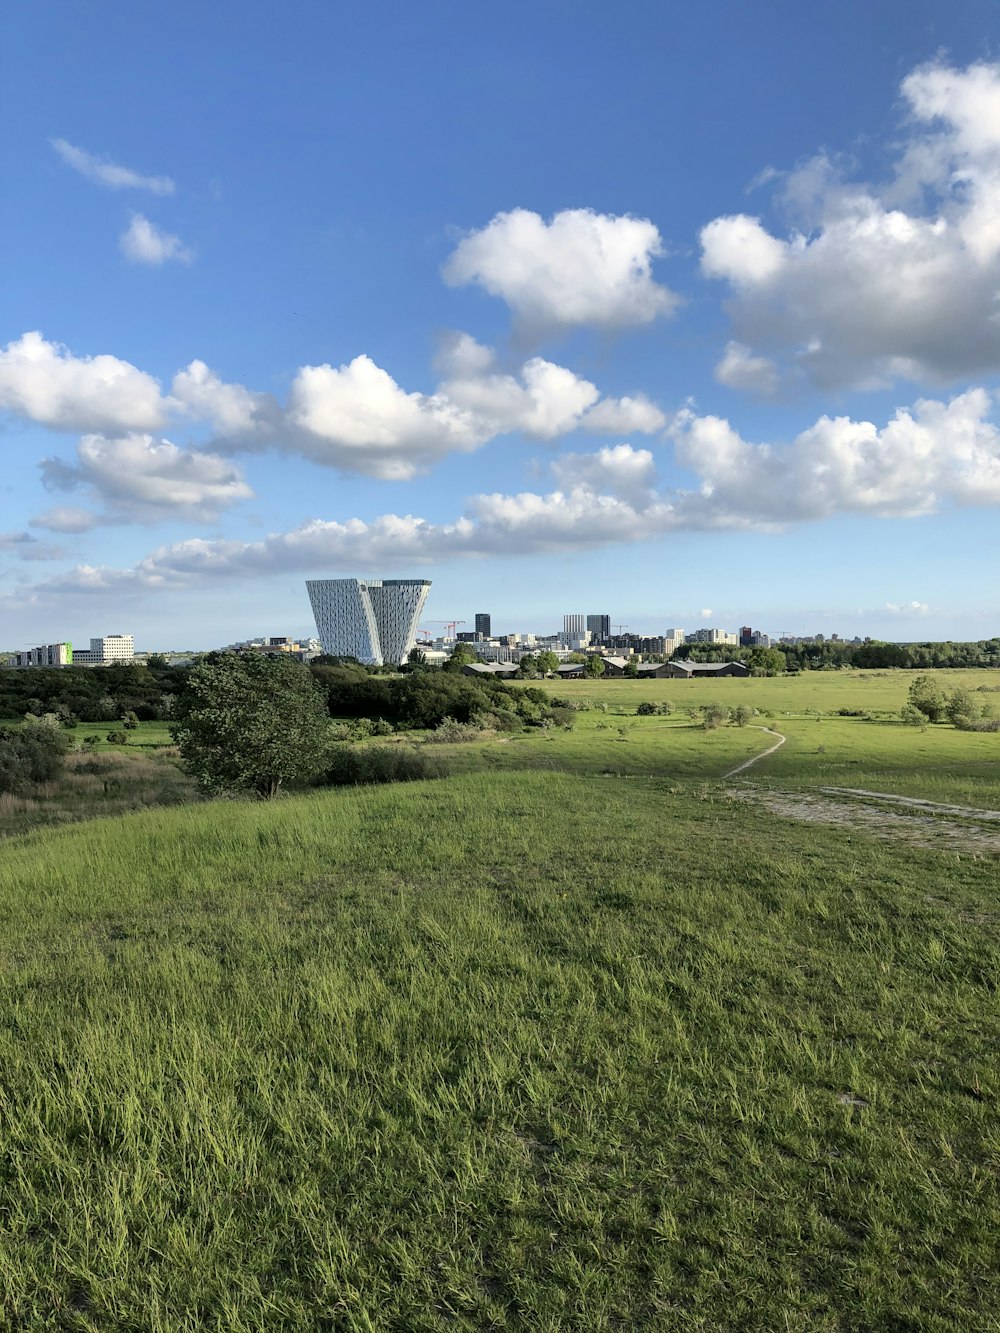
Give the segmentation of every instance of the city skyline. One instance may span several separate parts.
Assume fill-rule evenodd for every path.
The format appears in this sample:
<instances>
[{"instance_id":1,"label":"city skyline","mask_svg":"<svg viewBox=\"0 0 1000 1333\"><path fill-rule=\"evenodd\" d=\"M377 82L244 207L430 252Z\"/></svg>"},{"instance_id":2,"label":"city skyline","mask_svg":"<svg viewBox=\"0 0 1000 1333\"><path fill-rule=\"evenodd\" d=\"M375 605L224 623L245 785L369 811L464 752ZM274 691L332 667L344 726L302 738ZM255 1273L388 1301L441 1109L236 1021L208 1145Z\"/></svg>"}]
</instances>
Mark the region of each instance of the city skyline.
<instances>
[{"instance_id":1,"label":"city skyline","mask_svg":"<svg viewBox=\"0 0 1000 1333\"><path fill-rule=\"evenodd\" d=\"M490 604L495 623L540 632L585 593L639 633L685 622L903 640L987 638L1000 630L994 531L1000 499L1000 339L991 296L1000 286L1000 242L991 221L1000 206L1000 12L982 0L945 12L932 0L810 7L779 0L762 13L728 0L673 11L644 0L613 10L525 4L453 13L446 40L409 5L342 15L311 2L279 15L258 0L206 9L181 0L159 17L152 44L146 14L25 5L4 16L7 96L19 123L8 157L0 242L16 256L0 322L0 639L14 648L127 621L139 640L205 647L244 636L256 621L308 633L300 582L386 568L433 580L435 619Z\"/></svg>"}]
</instances>

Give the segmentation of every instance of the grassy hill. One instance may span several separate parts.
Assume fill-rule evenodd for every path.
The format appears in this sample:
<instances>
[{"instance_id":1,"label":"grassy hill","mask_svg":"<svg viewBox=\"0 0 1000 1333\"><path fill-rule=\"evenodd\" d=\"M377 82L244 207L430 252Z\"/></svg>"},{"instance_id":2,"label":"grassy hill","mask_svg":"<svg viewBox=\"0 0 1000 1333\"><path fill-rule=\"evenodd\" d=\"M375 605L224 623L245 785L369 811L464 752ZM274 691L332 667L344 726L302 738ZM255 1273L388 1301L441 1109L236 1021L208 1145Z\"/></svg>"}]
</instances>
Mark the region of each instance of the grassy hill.
<instances>
[{"instance_id":1,"label":"grassy hill","mask_svg":"<svg viewBox=\"0 0 1000 1333\"><path fill-rule=\"evenodd\" d=\"M688 737L692 767L664 775L603 762L487 770L407 786L318 793L263 806L238 800L147 811L6 840L0 865L0 1217L0 1305L9 1328L177 1330L729 1330L986 1329L1000 1304L997 1075L997 857L898 846L731 801L694 758L723 763L762 744L760 732L734 730ZM590 744L636 754L670 733L594 733ZM542 756L577 742L578 731L531 742Z\"/></svg>"}]
</instances>

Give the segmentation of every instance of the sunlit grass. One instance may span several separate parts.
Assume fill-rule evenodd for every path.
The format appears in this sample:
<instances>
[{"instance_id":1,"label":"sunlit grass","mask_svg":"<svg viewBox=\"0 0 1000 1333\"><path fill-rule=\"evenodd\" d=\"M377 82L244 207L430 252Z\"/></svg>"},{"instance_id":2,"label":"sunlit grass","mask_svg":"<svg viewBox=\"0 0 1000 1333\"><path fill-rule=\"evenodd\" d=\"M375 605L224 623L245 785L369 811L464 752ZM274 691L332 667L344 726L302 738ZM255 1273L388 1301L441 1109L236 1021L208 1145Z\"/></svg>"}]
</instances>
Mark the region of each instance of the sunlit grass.
<instances>
[{"instance_id":1,"label":"sunlit grass","mask_svg":"<svg viewBox=\"0 0 1000 1333\"><path fill-rule=\"evenodd\" d=\"M6 1238L0 1249L0 1304L11 1327L95 1330L424 1329L985 1329L997 1305L997 913L994 863L892 848L732 806L716 785L522 770L293 798L271 805L241 801L151 811L7 841L0 866L2 1013L0 1032L0 1195Z\"/></svg>"}]
</instances>

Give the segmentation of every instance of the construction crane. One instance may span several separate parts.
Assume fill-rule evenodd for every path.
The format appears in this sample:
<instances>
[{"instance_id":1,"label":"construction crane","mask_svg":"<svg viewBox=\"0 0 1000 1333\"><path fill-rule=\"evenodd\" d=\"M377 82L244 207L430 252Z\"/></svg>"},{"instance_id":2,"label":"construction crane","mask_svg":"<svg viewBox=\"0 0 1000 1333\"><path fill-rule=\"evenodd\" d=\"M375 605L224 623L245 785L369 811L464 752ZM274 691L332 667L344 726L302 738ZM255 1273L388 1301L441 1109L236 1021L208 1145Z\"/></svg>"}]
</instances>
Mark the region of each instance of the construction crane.
<instances>
[{"instance_id":1,"label":"construction crane","mask_svg":"<svg viewBox=\"0 0 1000 1333\"><path fill-rule=\"evenodd\" d=\"M445 641L455 638L456 629L458 624L465 624L464 619L449 621L429 621L428 623L432 625L443 625L445 628L445 633L441 636ZM425 633L430 633L428 629L421 628L418 632Z\"/></svg>"},{"instance_id":2,"label":"construction crane","mask_svg":"<svg viewBox=\"0 0 1000 1333\"><path fill-rule=\"evenodd\" d=\"M620 624L613 627L616 631L616 632L620 634L622 630L628 629L630 627L626 624Z\"/></svg>"}]
</instances>

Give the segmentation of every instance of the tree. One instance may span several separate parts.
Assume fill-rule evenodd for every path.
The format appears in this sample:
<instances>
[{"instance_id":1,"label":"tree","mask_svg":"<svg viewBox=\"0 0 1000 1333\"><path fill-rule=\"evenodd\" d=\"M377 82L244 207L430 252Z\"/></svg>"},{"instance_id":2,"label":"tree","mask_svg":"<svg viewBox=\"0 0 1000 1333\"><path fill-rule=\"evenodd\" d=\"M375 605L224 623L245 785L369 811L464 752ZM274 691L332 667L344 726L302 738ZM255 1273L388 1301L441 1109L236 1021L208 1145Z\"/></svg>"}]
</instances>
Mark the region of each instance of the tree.
<instances>
[{"instance_id":1,"label":"tree","mask_svg":"<svg viewBox=\"0 0 1000 1333\"><path fill-rule=\"evenodd\" d=\"M478 660L475 650L470 644L463 642L456 642L449 657L442 667L446 671L461 671L464 666L474 663Z\"/></svg>"},{"instance_id":2,"label":"tree","mask_svg":"<svg viewBox=\"0 0 1000 1333\"><path fill-rule=\"evenodd\" d=\"M538 670L545 676L556 671L559 665L559 659L555 653L550 650L544 650L537 655L536 661Z\"/></svg>"},{"instance_id":3,"label":"tree","mask_svg":"<svg viewBox=\"0 0 1000 1333\"><path fill-rule=\"evenodd\" d=\"M957 729L970 730L979 719L981 714L980 706L967 689L959 688L948 698L945 707L945 714L947 718Z\"/></svg>"},{"instance_id":4,"label":"tree","mask_svg":"<svg viewBox=\"0 0 1000 1333\"><path fill-rule=\"evenodd\" d=\"M524 677L533 677L537 674L538 664L536 657L530 654L526 654L520 658L518 665L518 674Z\"/></svg>"},{"instance_id":5,"label":"tree","mask_svg":"<svg viewBox=\"0 0 1000 1333\"><path fill-rule=\"evenodd\" d=\"M171 733L186 763L206 791L249 790L266 800L276 796L283 783L307 780L320 771L329 749L329 719L323 695L307 667L284 655L226 654L193 667L175 704Z\"/></svg>"},{"instance_id":6,"label":"tree","mask_svg":"<svg viewBox=\"0 0 1000 1333\"><path fill-rule=\"evenodd\" d=\"M623 675L628 678L637 678L639 674L638 663L630 660L623 670Z\"/></svg>"},{"instance_id":7,"label":"tree","mask_svg":"<svg viewBox=\"0 0 1000 1333\"><path fill-rule=\"evenodd\" d=\"M746 726L752 715L751 709L745 705L738 705L732 710L731 719L734 724L740 727Z\"/></svg>"},{"instance_id":8,"label":"tree","mask_svg":"<svg viewBox=\"0 0 1000 1333\"><path fill-rule=\"evenodd\" d=\"M911 683L908 694L908 702L923 714L932 723L938 722L945 716L946 706L945 694L930 676L920 675Z\"/></svg>"},{"instance_id":9,"label":"tree","mask_svg":"<svg viewBox=\"0 0 1000 1333\"><path fill-rule=\"evenodd\" d=\"M407 658L407 662L411 667L418 668L427 666L427 657L425 652L418 646L414 646L410 651Z\"/></svg>"},{"instance_id":10,"label":"tree","mask_svg":"<svg viewBox=\"0 0 1000 1333\"><path fill-rule=\"evenodd\" d=\"M123 711L121 719L122 727L126 730L134 730L138 728L139 724L139 720L135 712L130 710Z\"/></svg>"},{"instance_id":11,"label":"tree","mask_svg":"<svg viewBox=\"0 0 1000 1333\"><path fill-rule=\"evenodd\" d=\"M605 664L602 657L596 655L592 655L587 657L584 667L584 674L590 678L597 678L603 675L605 671Z\"/></svg>"}]
</instances>

